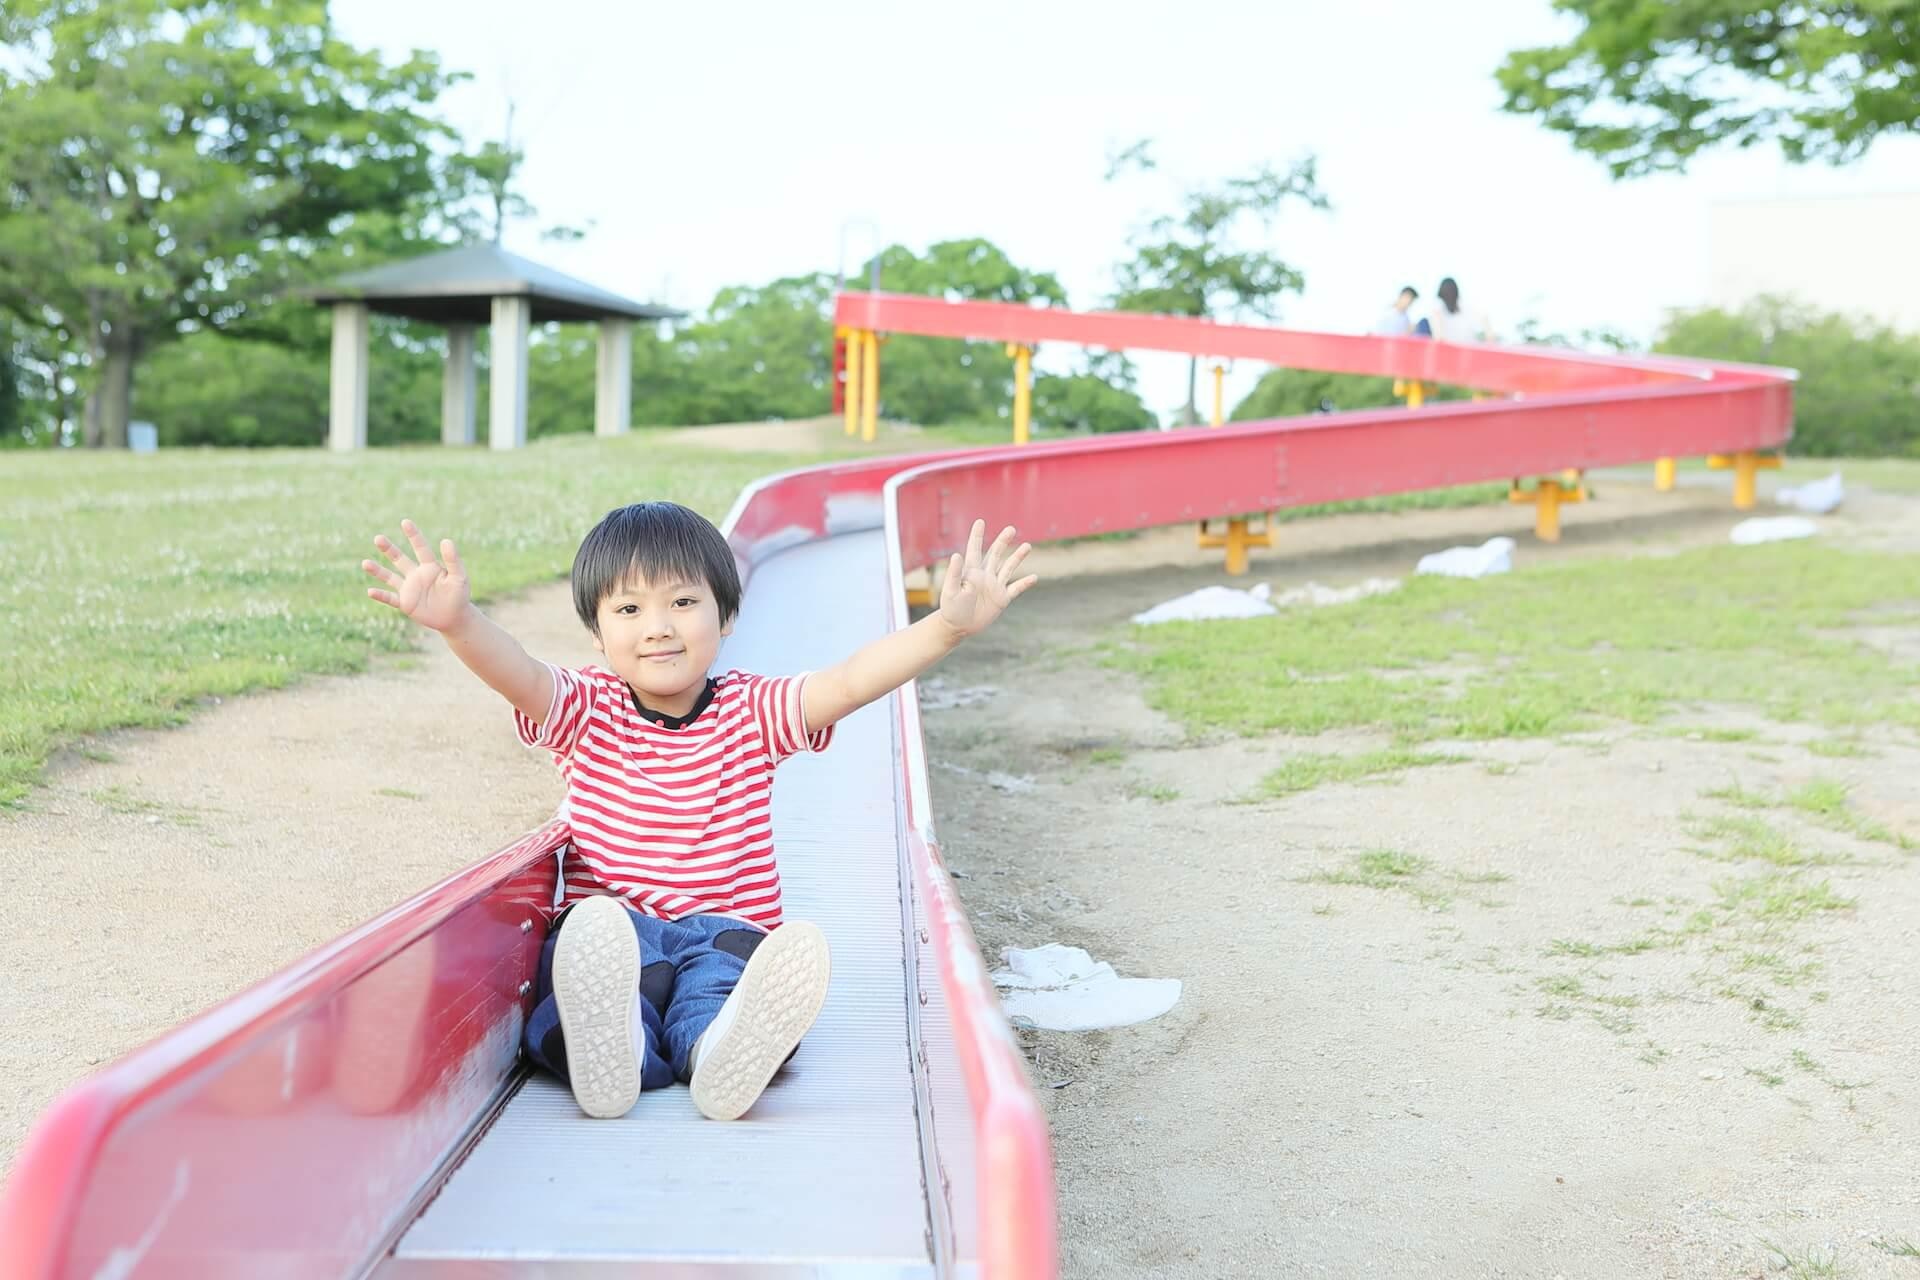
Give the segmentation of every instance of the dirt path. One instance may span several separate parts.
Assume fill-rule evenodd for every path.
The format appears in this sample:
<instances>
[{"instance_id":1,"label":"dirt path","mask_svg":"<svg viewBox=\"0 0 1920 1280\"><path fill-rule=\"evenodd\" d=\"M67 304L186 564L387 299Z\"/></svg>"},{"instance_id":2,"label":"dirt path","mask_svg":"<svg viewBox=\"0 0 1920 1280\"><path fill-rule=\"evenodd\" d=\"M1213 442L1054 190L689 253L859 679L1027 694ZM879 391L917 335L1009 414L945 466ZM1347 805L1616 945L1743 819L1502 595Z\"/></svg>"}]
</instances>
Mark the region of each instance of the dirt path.
<instances>
[{"instance_id":1,"label":"dirt path","mask_svg":"<svg viewBox=\"0 0 1920 1280\"><path fill-rule=\"evenodd\" d=\"M437 642L411 657L381 660L368 676L308 680L290 690L226 701L177 730L118 733L88 744L109 763L68 756L23 815L0 815L0 967L13 976L0 1009L0 1074L13 1085L0 1100L0 1166L9 1159L35 1114L70 1081L502 844L546 817L559 797L549 761L518 746L508 714ZM563 583L528 593L492 611L534 651L568 662L593 659Z\"/></svg>"},{"instance_id":2,"label":"dirt path","mask_svg":"<svg viewBox=\"0 0 1920 1280\"><path fill-rule=\"evenodd\" d=\"M1688 723L1758 732L1754 741L1714 742L1621 731L1562 742L1439 744L1473 762L1414 772L1396 785L1327 786L1277 802L1240 802L1288 753L1382 747L1365 736L1187 745L1125 679L1078 659L1051 660L1151 604L1209 581L1172 530L1148 543L1165 565L1126 573L1125 544L1098 544L1111 572L1050 582L1032 608L950 662L937 689L962 704L928 715L937 817L985 952L1056 941L1081 946L1126 974L1183 979L1183 1001L1157 1022L1091 1035L1023 1033L1054 1130L1068 1276L1920 1276L1920 1192L1920 1051L1911 1034L1920 1003L1920 861L1878 845L1777 820L1844 863L1820 871L1856 909L1760 931L1732 915L1697 925L1729 868L1685 851L1704 793L1729 784L1776 794L1817 777L1842 777L1870 819L1920 837L1920 750L1880 739L1871 758L1832 760L1809 755L1806 734L1732 715ZM1401 574L1436 533L1465 541L1503 531L1512 514L1479 510L1286 526L1287 550L1256 563L1255 576L1282 586ZM1561 549L1522 544L1522 559L1723 541L1731 519L1720 494L1631 493L1578 513ZM1862 496L1831 532L1840 540L1913 545L1920 505Z\"/></svg>"},{"instance_id":3,"label":"dirt path","mask_svg":"<svg viewBox=\"0 0 1920 1280\"><path fill-rule=\"evenodd\" d=\"M1914 1100L1920 889L1892 863L1835 869L1835 883L1864 903L1852 919L1805 925L1780 963L1821 967L1787 998L1801 1030L1780 1034L1716 992L1735 960L1692 949L1624 960L1546 954L1558 938L1615 940L1706 889L1702 869L1671 857L1684 809L1733 770L1754 788L1841 769L1878 821L1920 833L1913 751L1888 743L1871 759L1815 762L1789 740L1770 747L1631 736L1600 744L1485 744L1478 764L1422 771L1395 787L1324 788L1276 804L1226 806L1294 744L1187 746L1117 677L1055 656L1136 609L1220 576L1184 528L1042 552L1048 589L942 673L947 686L996 689L987 702L929 715L939 819L985 947L1077 942L1130 973L1182 977L1187 996L1166 1019L1106 1035L1028 1037L1053 1115L1070 1275L1376 1275L1746 1276L1767 1264L1761 1237L1794 1252L1837 1245L1852 1275L1920 1276L1920 1263L1874 1250L1871 1240L1920 1242L1920 1105ZM0 818L0 959L16 977L0 1010L0 1067L15 1084L0 1112L0 1163L45 1101L76 1077L522 831L549 812L558 788L546 760L516 746L505 713L436 643L363 677L321 680L208 710L185 729L104 739L111 761L65 760L25 815ZM1527 528L1525 511L1495 508L1290 523L1251 578L1287 584L1401 574L1425 550ZM1720 495L1617 488L1569 514L1560 548L1521 543L1521 560L1720 542L1731 519ZM591 657L559 583L493 610L537 652L567 662ZM1406 848L1426 861L1408 885L1301 883L1372 848ZM1851 507L1855 530L1916 528L1865 495Z\"/></svg>"}]
</instances>

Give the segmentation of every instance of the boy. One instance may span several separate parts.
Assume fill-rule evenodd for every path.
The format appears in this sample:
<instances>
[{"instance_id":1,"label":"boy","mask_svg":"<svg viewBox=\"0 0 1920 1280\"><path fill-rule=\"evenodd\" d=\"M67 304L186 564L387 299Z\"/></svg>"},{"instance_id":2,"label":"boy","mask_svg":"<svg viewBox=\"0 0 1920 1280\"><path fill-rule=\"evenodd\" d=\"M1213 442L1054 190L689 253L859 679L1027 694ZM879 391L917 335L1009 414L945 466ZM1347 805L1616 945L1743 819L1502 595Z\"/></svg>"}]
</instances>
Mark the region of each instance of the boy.
<instances>
[{"instance_id":1,"label":"boy","mask_svg":"<svg viewBox=\"0 0 1920 1280\"><path fill-rule=\"evenodd\" d=\"M710 668L738 613L741 590L732 550L710 521L677 503L645 502L612 511L584 538L571 569L574 605L606 664L573 671L536 660L472 604L464 566L451 539L441 542L439 560L412 521L401 522L412 556L380 534L373 542L392 567L363 560L362 569L384 584L367 595L439 633L464 664L512 705L521 742L550 751L566 782L565 904L542 950L536 1000L523 1039L530 1058L566 1081L585 1114L608 1119L626 1114L642 1090L687 1081L696 1107L712 1119L735 1119L749 1109L810 1028L825 998L831 962L818 926L783 919L770 816L771 771L792 753L825 750L837 721L922 674L966 638L983 630L1038 578L1013 576L1032 549L1007 528L984 550L984 522L974 522L965 554L952 556L936 611L822 671L782 679Z\"/></svg>"}]
</instances>

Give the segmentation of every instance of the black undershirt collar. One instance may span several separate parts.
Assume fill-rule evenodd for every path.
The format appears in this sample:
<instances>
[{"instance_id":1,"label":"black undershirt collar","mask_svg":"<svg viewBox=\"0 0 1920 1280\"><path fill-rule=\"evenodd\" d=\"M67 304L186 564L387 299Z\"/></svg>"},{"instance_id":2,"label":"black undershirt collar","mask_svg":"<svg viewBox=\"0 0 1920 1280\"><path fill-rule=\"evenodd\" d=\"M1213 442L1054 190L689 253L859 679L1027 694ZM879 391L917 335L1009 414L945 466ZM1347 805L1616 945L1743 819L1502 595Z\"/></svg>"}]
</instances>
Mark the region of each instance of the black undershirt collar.
<instances>
[{"instance_id":1,"label":"black undershirt collar","mask_svg":"<svg viewBox=\"0 0 1920 1280\"><path fill-rule=\"evenodd\" d=\"M636 691L628 684L630 697L637 712L644 718L662 727L675 730L685 729L702 714L712 702L717 688L717 679L709 677L697 701L686 715L677 717L649 708L642 703Z\"/></svg>"}]
</instances>

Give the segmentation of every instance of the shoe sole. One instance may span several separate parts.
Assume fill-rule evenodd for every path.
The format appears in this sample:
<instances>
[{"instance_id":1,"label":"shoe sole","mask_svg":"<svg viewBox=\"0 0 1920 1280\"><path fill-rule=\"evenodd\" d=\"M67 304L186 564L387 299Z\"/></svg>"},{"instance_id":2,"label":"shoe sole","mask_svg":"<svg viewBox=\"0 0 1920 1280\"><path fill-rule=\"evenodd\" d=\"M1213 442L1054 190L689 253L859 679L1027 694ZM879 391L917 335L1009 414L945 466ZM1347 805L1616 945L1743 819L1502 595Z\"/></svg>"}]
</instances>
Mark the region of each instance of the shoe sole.
<instances>
[{"instance_id":1,"label":"shoe sole","mask_svg":"<svg viewBox=\"0 0 1920 1280\"><path fill-rule=\"evenodd\" d=\"M590 1117L606 1119L621 1117L633 1107L641 1090L642 1065L635 1052L633 1023L640 970L639 946L625 906L611 897L593 897L574 907L562 924L552 961L552 986L564 1040L571 1090L579 1106Z\"/></svg>"},{"instance_id":2,"label":"shoe sole","mask_svg":"<svg viewBox=\"0 0 1920 1280\"><path fill-rule=\"evenodd\" d=\"M702 1049L690 1086L695 1107L708 1119L737 1120L752 1106L816 1020L827 995L831 970L830 952L824 934L812 923L794 922L778 927L754 951L735 986L733 997L741 1002L720 1039Z\"/></svg>"}]
</instances>

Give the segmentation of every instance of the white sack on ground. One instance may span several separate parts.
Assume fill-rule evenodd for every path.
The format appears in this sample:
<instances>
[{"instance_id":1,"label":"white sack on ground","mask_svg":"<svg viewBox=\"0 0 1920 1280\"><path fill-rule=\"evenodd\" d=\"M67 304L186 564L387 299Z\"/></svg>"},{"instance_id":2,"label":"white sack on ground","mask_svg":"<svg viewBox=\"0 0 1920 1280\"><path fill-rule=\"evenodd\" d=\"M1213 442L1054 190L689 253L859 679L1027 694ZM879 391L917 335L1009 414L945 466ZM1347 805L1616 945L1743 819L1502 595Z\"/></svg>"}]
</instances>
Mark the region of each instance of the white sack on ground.
<instances>
[{"instance_id":1,"label":"white sack on ground","mask_svg":"<svg viewBox=\"0 0 1920 1280\"><path fill-rule=\"evenodd\" d=\"M1227 618L1246 618L1272 615L1277 611L1269 601L1270 588L1264 582L1247 591L1221 586L1209 586L1165 602L1134 616L1132 620L1139 624L1153 624L1174 621L1205 620Z\"/></svg>"},{"instance_id":2,"label":"white sack on ground","mask_svg":"<svg viewBox=\"0 0 1920 1280\"><path fill-rule=\"evenodd\" d=\"M1105 962L1095 962L1087 951L1054 943L1031 949L1007 948L1003 954L1008 967L990 975L996 986L1002 988L1003 1009L1012 1023L1049 1030L1086 1031L1129 1025L1156 1017L1170 1010L1180 997L1182 986L1180 980L1122 978Z\"/></svg>"},{"instance_id":3,"label":"white sack on ground","mask_svg":"<svg viewBox=\"0 0 1920 1280\"><path fill-rule=\"evenodd\" d=\"M1841 474L1836 472L1823 479L1798 486L1778 490L1776 496L1777 502L1809 514L1827 514L1837 509L1844 500L1844 487Z\"/></svg>"},{"instance_id":4,"label":"white sack on ground","mask_svg":"<svg viewBox=\"0 0 1920 1280\"><path fill-rule=\"evenodd\" d=\"M1754 518L1743 521L1733 527L1729 534L1732 544L1745 546L1784 540L1812 537L1818 533L1818 526L1812 520L1799 516Z\"/></svg>"},{"instance_id":5,"label":"white sack on ground","mask_svg":"<svg viewBox=\"0 0 1920 1280\"><path fill-rule=\"evenodd\" d=\"M1517 545L1511 537L1496 537L1477 547L1455 547L1423 557L1417 564L1416 573L1475 579L1490 575L1509 572L1512 567L1512 553Z\"/></svg>"}]
</instances>

